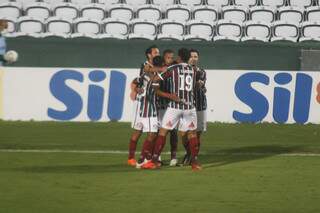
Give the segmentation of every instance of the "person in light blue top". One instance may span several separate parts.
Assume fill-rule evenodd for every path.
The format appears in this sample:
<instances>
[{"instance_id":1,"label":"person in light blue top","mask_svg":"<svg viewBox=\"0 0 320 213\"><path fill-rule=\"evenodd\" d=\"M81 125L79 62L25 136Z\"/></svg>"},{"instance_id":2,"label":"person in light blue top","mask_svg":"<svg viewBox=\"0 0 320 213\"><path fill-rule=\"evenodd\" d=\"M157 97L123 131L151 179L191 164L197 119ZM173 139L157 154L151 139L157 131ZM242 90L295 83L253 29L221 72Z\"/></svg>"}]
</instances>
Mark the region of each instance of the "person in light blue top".
<instances>
[{"instance_id":1,"label":"person in light blue top","mask_svg":"<svg viewBox=\"0 0 320 213\"><path fill-rule=\"evenodd\" d=\"M18 53L15 51L14 50L6 51L6 43L4 35L6 32L8 28L8 22L5 20L1 20L0 18L0 66L4 66L2 65L13 63L17 61L18 57Z\"/></svg>"},{"instance_id":2,"label":"person in light blue top","mask_svg":"<svg viewBox=\"0 0 320 213\"><path fill-rule=\"evenodd\" d=\"M6 44L5 37L3 35L4 31L8 28L8 24L7 21L3 20L0 20L0 66L3 66L3 63L7 61L4 58L4 56L6 52Z\"/></svg>"}]
</instances>

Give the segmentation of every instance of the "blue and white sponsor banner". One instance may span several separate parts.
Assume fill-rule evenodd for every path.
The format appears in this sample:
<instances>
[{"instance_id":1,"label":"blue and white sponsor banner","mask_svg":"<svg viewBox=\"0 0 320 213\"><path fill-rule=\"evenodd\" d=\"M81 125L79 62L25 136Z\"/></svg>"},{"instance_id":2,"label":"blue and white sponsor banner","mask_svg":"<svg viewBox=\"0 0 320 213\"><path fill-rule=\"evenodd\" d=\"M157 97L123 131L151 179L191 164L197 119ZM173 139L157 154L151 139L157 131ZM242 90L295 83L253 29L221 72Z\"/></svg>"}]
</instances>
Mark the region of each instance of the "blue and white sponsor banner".
<instances>
[{"instance_id":1,"label":"blue and white sponsor banner","mask_svg":"<svg viewBox=\"0 0 320 213\"><path fill-rule=\"evenodd\" d=\"M130 99L130 82L138 75L139 69L134 69L56 68L11 68L4 68L0 84L2 86L1 115L3 120L35 120L42 121L46 120L65 121L131 121L133 103ZM305 123L320 123L320 72L261 71L243 70L207 70L207 90L208 108L207 113L208 121L215 122L246 122Z\"/></svg>"}]
</instances>

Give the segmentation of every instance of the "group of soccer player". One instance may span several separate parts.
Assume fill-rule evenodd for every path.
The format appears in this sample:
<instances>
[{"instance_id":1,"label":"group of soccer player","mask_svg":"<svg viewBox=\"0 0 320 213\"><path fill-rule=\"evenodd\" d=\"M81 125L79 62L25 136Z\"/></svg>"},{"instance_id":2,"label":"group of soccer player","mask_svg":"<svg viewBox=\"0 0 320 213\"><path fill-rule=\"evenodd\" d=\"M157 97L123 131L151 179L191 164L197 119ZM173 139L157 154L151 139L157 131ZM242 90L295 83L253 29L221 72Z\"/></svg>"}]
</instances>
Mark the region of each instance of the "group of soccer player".
<instances>
[{"instance_id":1,"label":"group of soccer player","mask_svg":"<svg viewBox=\"0 0 320 213\"><path fill-rule=\"evenodd\" d=\"M185 48L179 49L176 59L174 56L174 51L168 49L164 51L162 57L157 46L151 46L145 52L147 60L141 67L139 76L131 83L132 92L130 96L135 103L133 119L132 124L133 132L130 139L129 148L128 165L144 169L154 169L162 167L161 154L165 145L167 135L170 134L171 156L170 166L185 165L191 165L192 170L201 170L202 168L198 161L198 157L200 146L201 133L206 131L206 89L205 85L206 81L206 72L198 66L199 58L199 52L194 49L189 50ZM178 134L181 138L185 151L185 156L180 164L178 165L177 154ZM135 159L135 155L137 143L143 132L147 134L143 143L141 152L138 160Z\"/></svg>"}]
</instances>

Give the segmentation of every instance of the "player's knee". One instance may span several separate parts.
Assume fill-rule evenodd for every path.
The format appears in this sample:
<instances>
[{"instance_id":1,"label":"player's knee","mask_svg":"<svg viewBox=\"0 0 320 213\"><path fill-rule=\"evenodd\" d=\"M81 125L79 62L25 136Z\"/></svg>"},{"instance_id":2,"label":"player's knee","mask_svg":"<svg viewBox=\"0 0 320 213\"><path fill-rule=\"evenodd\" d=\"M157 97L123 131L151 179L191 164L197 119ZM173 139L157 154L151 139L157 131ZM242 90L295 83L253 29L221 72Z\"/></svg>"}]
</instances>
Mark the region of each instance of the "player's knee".
<instances>
[{"instance_id":1,"label":"player's knee","mask_svg":"<svg viewBox=\"0 0 320 213\"><path fill-rule=\"evenodd\" d=\"M131 140L137 141L138 139L139 141L139 139L141 135L141 131L136 130L132 133Z\"/></svg>"},{"instance_id":2,"label":"player's knee","mask_svg":"<svg viewBox=\"0 0 320 213\"><path fill-rule=\"evenodd\" d=\"M168 132L168 130L163 128L162 127L159 131L159 135L162 136L166 136Z\"/></svg>"}]
</instances>

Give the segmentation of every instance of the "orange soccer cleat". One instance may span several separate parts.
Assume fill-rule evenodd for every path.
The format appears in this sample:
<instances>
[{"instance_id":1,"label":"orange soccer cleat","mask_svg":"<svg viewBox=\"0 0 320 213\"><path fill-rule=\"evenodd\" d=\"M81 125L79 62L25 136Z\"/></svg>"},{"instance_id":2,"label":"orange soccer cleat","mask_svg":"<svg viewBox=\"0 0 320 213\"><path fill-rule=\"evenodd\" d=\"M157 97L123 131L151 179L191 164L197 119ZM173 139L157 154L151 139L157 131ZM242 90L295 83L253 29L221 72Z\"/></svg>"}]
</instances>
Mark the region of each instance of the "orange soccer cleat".
<instances>
[{"instance_id":1,"label":"orange soccer cleat","mask_svg":"<svg viewBox=\"0 0 320 213\"><path fill-rule=\"evenodd\" d=\"M191 165L192 169L192 171L198 171L202 170L202 168L200 164L196 163L192 163Z\"/></svg>"},{"instance_id":2,"label":"orange soccer cleat","mask_svg":"<svg viewBox=\"0 0 320 213\"><path fill-rule=\"evenodd\" d=\"M129 159L128 158L127 164L130 166L135 167L137 163L135 159L133 158Z\"/></svg>"},{"instance_id":3,"label":"orange soccer cleat","mask_svg":"<svg viewBox=\"0 0 320 213\"><path fill-rule=\"evenodd\" d=\"M141 168L146 169L155 169L160 168L161 164L157 163L153 163L151 160L149 161L143 165L142 166Z\"/></svg>"}]
</instances>

